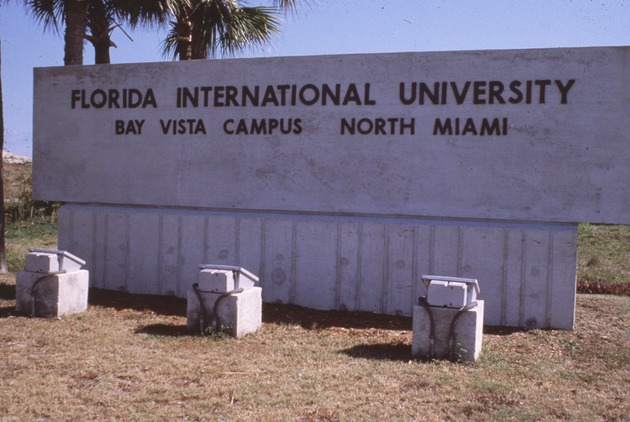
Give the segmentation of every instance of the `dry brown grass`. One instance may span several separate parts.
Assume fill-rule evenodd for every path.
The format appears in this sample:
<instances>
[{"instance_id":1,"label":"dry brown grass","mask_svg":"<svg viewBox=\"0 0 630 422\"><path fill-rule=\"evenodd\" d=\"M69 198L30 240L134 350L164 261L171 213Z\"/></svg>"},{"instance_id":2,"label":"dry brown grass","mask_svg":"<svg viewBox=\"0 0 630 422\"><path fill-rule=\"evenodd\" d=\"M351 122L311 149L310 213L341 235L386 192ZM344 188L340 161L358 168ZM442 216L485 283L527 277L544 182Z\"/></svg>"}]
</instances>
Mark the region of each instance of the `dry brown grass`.
<instances>
[{"instance_id":1,"label":"dry brown grass","mask_svg":"<svg viewBox=\"0 0 630 422\"><path fill-rule=\"evenodd\" d=\"M628 387L630 380L630 297L578 295L576 331L527 331L487 328L481 360L473 364L411 360L411 319L362 313L315 311L292 306L267 304L264 308L264 325L258 333L239 339L192 336L186 332L185 301L174 298L130 295L92 290L89 311L61 319L37 319L13 315L15 291L11 276L0 281L0 414L3 420L362 420L552 420L626 420L630 414Z\"/></svg>"},{"instance_id":2,"label":"dry brown grass","mask_svg":"<svg viewBox=\"0 0 630 422\"><path fill-rule=\"evenodd\" d=\"M5 200L17 200L26 191L30 192L31 188L32 163L3 163L3 176Z\"/></svg>"}]
</instances>

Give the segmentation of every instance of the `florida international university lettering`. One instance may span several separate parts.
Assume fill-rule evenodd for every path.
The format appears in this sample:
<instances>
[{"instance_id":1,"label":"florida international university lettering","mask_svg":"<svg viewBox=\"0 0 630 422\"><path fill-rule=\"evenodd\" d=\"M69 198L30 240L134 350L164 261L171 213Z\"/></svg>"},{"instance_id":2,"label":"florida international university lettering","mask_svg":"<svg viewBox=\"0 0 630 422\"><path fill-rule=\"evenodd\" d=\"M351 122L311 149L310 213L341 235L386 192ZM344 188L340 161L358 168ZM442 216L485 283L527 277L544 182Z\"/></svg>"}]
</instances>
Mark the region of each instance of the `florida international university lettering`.
<instances>
[{"instance_id":1,"label":"florida international university lettering","mask_svg":"<svg viewBox=\"0 0 630 422\"><path fill-rule=\"evenodd\" d=\"M228 136L299 136L308 128L313 127L310 110L328 110L337 122L330 122L341 137L373 136L496 137L504 137L509 134L510 118L500 110L513 110L517 107L543 107L549 105L566 105L570 103L572 89L577 85L577 79L553 79L434 81L373 82L248 85L213 85L179 86L169 92L162 92L157 87L141 89L133 87L117 88L71 89L70 94L70 108L77 112L125 109L130 111L163 109L175 111L176 117L151 120L144 118L114 119L113 134L125 136L143 135L150 126L157 127L157 132L165 136L206 136L214 129ZM379 114L381 104L386 104L388 109L400 110L400 115ZM222 116L234 109L234 117L217 119L212 110L222 111ZM441 112L446 107L463 112L450 116L443 116ZM256 110L257 115L269 113L268 117L243 117L248 114L246 110ZM434 112L440 114L427 122L426 116ZM418 116L424 116L421 124Z\"/></svg>"}]
</instances>

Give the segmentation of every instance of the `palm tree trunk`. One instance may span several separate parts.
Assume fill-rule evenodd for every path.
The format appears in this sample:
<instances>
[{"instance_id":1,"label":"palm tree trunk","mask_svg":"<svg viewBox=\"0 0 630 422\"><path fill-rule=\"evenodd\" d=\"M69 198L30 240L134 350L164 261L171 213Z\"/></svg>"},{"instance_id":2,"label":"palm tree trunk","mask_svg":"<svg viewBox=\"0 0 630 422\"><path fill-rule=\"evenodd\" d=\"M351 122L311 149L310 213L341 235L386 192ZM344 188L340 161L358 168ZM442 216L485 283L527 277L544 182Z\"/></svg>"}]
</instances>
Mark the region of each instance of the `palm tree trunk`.
<instances>
[{"instance_id":1,"label":"palm tree trunk","mask_svg":"<svg viewBox=\"0 0 630 422\"><path fill-rule=\"evenodd\" d=\"M202 42L194 42L199 39L197 38L193 38L191 45L191 59L196 60L202 59L206 59L208 58L207 47L206 49Z\"/></svg>"},{"instance_id":2,"label":"palm tree trunk","mask_svg":"<svg viewBox=\"0 0 630 422\"><path fill-rule=\"evenodd\" d=\"M94 44L95 58L95 64L110 64L110 40L108 36L105 40L100 40Z\"/></svg>"},{"instance_id":3,"label":"palm tree trunk","mask_svg":"<svg viewBox=\"0 0 630 422\"><path fill-rule=\"evenodd\" d=\"M3 157L0 161L0 273L7 273L5 239L4 194L3 184L4 186L3 169ZM3 109L2 91L1 58L1 43L0 45L0 151L4 151L4 132Z\"/></svg>"},{"instance_id":4,"label":"palm tree trunk","mask_svg":"<svg viewBox=\"0 0 630 422\"><path fill-rule=\"evenodd\" d=\"M85 35L87 13L89 4L89 0L64 0L65 11L66 15L66 27L64 40L65 42L65 48L64 65L83 65L83 47Z\"/></svg>"},{"instance_id":5,"label":"palm tree trunk","mask_svg":"<svg viewBox=\"0 0 630 422\"><path fill-rule=\"evenodd\" d=\"M177 16L177 23L175 27L177 35L177 50L179 53L179 61L191 60L193 52L192 51L192 32L191 23L189 19L188 13L182 12L180 16Z\"/></svg>"}]
</instances>

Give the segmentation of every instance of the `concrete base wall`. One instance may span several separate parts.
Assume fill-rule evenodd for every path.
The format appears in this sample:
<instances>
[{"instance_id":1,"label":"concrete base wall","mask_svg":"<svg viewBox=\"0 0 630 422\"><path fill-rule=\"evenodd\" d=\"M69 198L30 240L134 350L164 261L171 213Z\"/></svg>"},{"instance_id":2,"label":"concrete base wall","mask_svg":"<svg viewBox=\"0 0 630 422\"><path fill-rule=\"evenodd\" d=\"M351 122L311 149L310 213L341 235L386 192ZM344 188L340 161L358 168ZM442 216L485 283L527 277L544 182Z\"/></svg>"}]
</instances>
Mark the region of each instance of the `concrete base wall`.
<instances>
[{"instance_id":1,"label":"concrete base wall","mask_svg":"<svg viewBox=\"0 0 630 422\"><path fill-rule=\"evenodd\" d=\"M572 329L574 319L577 241L577 225L463 220L452 220L257 213L80 205L65 205L60 209L59 228L59 247L86 259L93 287L137 293L186 296L197 276L199 263L241 265L259 276L265 302L288 303L319 309L354 310L396 315L411 315L418 296L425 294L419 280L422 273L479 279L480 291L479 300L485 300L485 325Z\"/></svg>"}]
</instances>

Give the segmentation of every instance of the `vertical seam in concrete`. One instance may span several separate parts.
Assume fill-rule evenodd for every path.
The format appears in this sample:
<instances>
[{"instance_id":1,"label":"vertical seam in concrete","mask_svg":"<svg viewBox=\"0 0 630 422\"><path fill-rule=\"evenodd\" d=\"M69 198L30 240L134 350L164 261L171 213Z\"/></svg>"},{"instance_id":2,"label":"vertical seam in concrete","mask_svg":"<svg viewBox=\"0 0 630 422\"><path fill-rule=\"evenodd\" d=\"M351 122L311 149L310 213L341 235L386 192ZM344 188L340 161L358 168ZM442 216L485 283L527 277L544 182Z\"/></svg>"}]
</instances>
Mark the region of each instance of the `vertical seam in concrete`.
<instances>
[{"instance_id":1,"label":"vertical seam in concrete","mask_svg":"<svg viewBox=\"0 0 630 422\"><path fill-rule=\"evenodd\" d=\"M527 262L527 232L522 230L521 233L521 266L520 282L519 291L519 318L520 322L519 326L524 327L525 319L524 309L525 295L525 289Z\"/></svg>"},{"instance_id":2,"label":"vertical seam in concrete","mask_svg":"<svg viewBox=\"0 0 630 422\"><path fill-rule=\"evenodd\" d=\"M428 241L429 255L429 263L428 273L430 274L434 274L434 270L435 264L434 262L435 258L435 232L436 228L434 224L430 226Z\"/></svg>"},{"instance_id":3,"label":"vertical seam in concrete","mask_svg":"<svg viewBox=\"0 0 630 422\"><path fill-rule=\"evenodd\" d=\"M296 287L298 282L297 277L296 271L297 259L297 223L292 221L291 246L291 280L289 288L289 303L294 305L296 296Z\"/></svg>"},{"instance_id":4,"label":"vertical seam in concrete","mask_svg":"<svg viewBox=\"0 0 630 422\"><path fill-rule=\"evenodd\" d=\"M411 285L410 312L413 313L413 308L416 302L417 294L417 281L418 273L417 275L418 263L418 243L416 227L412 227L412 254L411 277Z\"/></svg>"},{"instance_id":5,"label":"vertical seam in concrete","mask_svg":"<svg viewBox=\"0 0 630 422\"><path fill-rule=\"evenodd\" d=\"M260 245L260 267L259 269L260 273L259 275L261 282L260 284L263 289L263 291L268 290L267 297L273 298L272 291L273 282L266 282L265 277L265 272L266 240L266 225L267 220L263 217L261 220Z\"/></svg>"},{"instance_id":6,"label":"vertical seam in concrete","mask_svg":"<svg viewBox=\"0 0 630 422\"><path fill-rule=\"evenodd\" d=\"M462 270L463 250L463 241L464 239L463 230L462 226L458 226L457 231L457 252L456 275L458 276L462 276Z\"/></svg>"},{"instance_id":7,"label":"vertical seam in concrete","mask_svg":"<svg viewBox=\"0 0 630 422\"><path fill-rule=\"evenodd\" d=\"M241 225L241 217L236 216L235 218L235 252L234 250L236 265L241 265L240 250Z\"/></svg>"},{"instance_id":8,"label":"vertical seam in concrete","mask_svg":"<svg viewBox=\"0 0 630 422\"><path fill-rule=\"evenodd\" d=\"M106 212L104 219L104 237L103 258L104 256L103 263L103 270L102 287L106 287L106 285L111 286L108 288L113 288L109 282L107 282L108 278L108 273L107 266L108 260L109 238L108 233L109 235L109 213Z\"/></svg>"},{"instance_id":9,"label":"vertical seam in concrete","mask_svg":"<svg viewBox=\"0 0 630 422\"><path fill-rule=\"evenodd\" d=\"M131 218L129 214L125 212L125 251L126 249L125 258L125 286L126 292L130 292L130 261L131 247L130 230L131 224L130 220Z\"/></svg>"},{"instance_id":10,"label":"vertical seam in concrete","mask_svg":"<svg viewBox=\"0 0 630 422\"><path fill-rule=\"evenodd\" d=\"M548 231L548 263L547 268L546 291L545 324L545 328L551 327L551 309L553 302L553 298L552 279L554 263L553 254L555 247L555 231Z\"/></svg>"},{"instance_id":11,"label":"vertical seam in concrete","mask_svg":"<svg viewBox=\"0 0 630 422\"><path fill-rule=\"evenodd\" d=\"M164 294L163 289L164 282L163 265L163 259L164 261L163 252L163 216L161 213L158 218L158 253L157 264L158 270L157 277L158 287L158 291L160 295Z\"/></svg>"},{"instance_id":12,"label":"vertical seam in concrete","mask_svg":"<svg viewBox=\"0 0 630 422\"><path fill-rule=\"evenodd\" d=\"M363 223L359 221L357 229L357 245L356 268L356 273L355 288L354 295L355 309L361 309L361 305L360 300L363 283L362 276L362 256L363 234Z\"/></svg>"},{"instance_id":13,"label":"vertical seam in concrete","mask_svg":"<svg viewBox=\"0 0 630 422\"><path fill-rule=\"evenodd\" d=\"M92 238L91 259L92 260L90 264L91 270L94 274L94 278L96 275L96 259L97 237L97 220L95 211L91 211L91 229L90 233ZM95 282L93 280L91 280L89 285L94 286Z\"/></svg>"},{"instance_id":14,"label":"vertical seam in concrete","mask_svg":"<svg viewBox=\"0 0 630 422\"><path fill-rule=\"evenodd\" d=\"M65 238L69 239L69 241L70 245L74 245L76 244L76 240L74 236L75 230L74 231L75 221L75 214L74 212L71 208L68 213L69 215L68 222L69 223L65 226L68 227L67 233L67 237ZM58 230L57 238L57 242L60 248L59 242L61 233L61 230Z\"/></svg>"},{"instance_id":15,"label":"vertical seam in concrete","mask_svg":"<svg viewBox=\"0 0 630 422\"><path fill-rule=\"evenodd\" d=\"M208 239L209 229L209 220L208 216L204 217L203 239L203 256L204 264L210 264L209 251Z\"/></svg>"},{"instance_id":16,"label":"vertical seam in concrete","mask_svg":"<svg viewBox=\"0 0 630 422\"><path fill-rule=\"evenodd\" d=\"M180 292L181 274L183 270L182 259L182 217L178 215L177 222L177 256L176 260L177 264L177 272L175 290L174 295L178 296Z\"/></svg>"},{"instance_id":17,"label":"vertical seam in concrete","mask_svg":"<svg viewBox=\"0 0 630 422\"><path fill-rule=\"evenodd\" d=\"M336 275L334 297L334 307L338 310L341 302L340 298L341 284L341 246L341 233L342 231L341 226L341 222L337 222L336 227L336 264Z\"/></svg>"},{"instance_id":18,"label":"vertical seam in concrete","mask_svg":"<svg viewBox=\"0 0 630 422\"><path fill-rule=\"evenodd\" d=\"M385 224L383 227L383 240L384 244L383 255L383 267L381 281L381 294L380 313L387 313L387 306L389 298L388 296L389 276L390 273L389 268L389 224Z\"/></svg>"},{"instance_id":19,"label":"vertical seam in concrete","mask_svg":"<svg viewBox=\"0 0 630 422\"><path fill-rule=\"evenodd\" d=\"M500 291L501 302L500 317L501 325L505 325L507 316L506 314L507 312L506 304L507 298L507 288L509 273L508 275L509 255L509 237L510 233L509 229L503 229L503 241L502 280L500 284L501 293Z\"/></svg>"}]
</instances>

